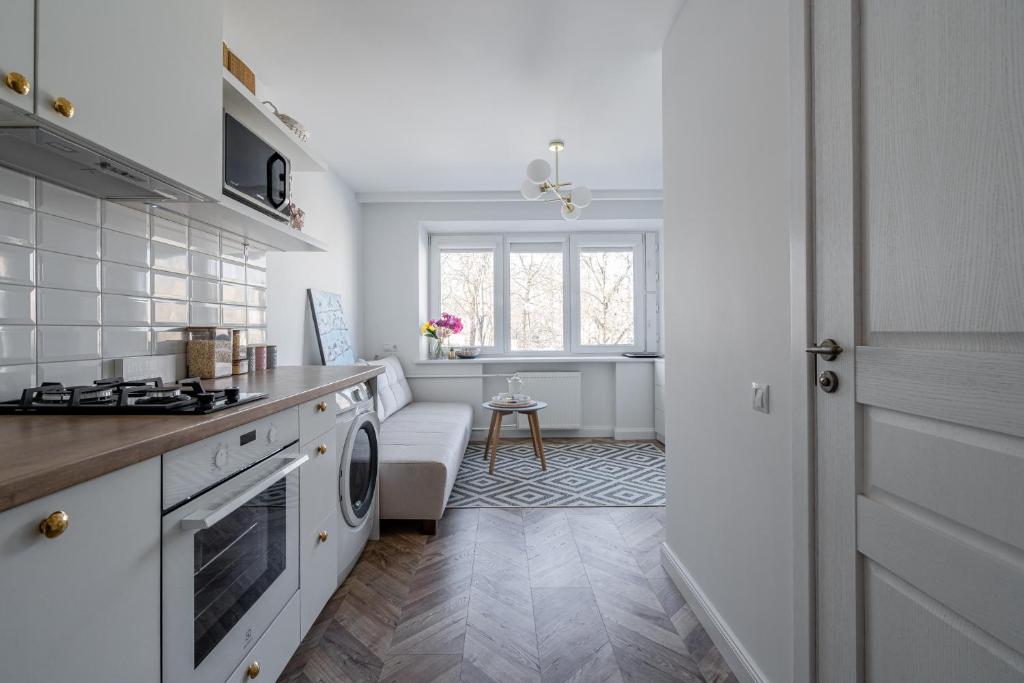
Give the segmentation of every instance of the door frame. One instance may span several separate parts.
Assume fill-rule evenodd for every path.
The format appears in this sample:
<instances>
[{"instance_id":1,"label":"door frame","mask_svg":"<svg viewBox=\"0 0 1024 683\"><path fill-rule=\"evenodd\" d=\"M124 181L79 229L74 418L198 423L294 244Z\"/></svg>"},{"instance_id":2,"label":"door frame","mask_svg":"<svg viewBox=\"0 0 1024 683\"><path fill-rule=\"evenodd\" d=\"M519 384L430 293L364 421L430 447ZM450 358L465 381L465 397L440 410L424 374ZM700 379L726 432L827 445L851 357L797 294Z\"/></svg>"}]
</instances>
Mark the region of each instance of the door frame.
<instances>
[{"instance_id":1,"label":"door frame","mask_svg":"<svg viewBox=\"0 0 1024 683\"><path fill-rule=\"evenodd\" d=\"M814 359L803 350L814 342L813 264L814 260L811 124L811 67L810 0L789 0L790 140L790 240L791 408L791 441L793 564L793 682L810 683L816 679L815 634L816 597L815 566L815 518L814 514L816 483L814 435Z\"/></svg>"}]
</instances>

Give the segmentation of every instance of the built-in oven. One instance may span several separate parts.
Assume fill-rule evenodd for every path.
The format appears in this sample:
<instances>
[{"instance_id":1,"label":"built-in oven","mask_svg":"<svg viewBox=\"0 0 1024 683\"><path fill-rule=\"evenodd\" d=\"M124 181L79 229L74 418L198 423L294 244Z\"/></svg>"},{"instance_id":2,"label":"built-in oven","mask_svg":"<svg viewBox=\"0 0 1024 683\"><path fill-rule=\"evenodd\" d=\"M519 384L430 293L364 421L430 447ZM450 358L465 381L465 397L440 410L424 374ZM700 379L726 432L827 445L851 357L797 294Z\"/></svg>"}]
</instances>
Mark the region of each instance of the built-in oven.
<instances>
[{"instance_id":1,"label":"built-in oven","mask_svg":"<svg viewBox=\"0 0 1024 683\"><path fill-rule=\"evenodd\" d=\"M290 163L288 159L230 114L224 113L223 191L227 194L278 220L287 221L289 214L288 201L289 197Z\"/></svg>"},{"instance_id":2,"label":"built-in oven","mask_svg":"<svg viewBox=\"0 0 1024 683\"><path fill-rule=\"evenodd\" d=\"M296 440L279 443L292 437L290 424L276 424L269 418L164 456L164 500L162 566L163 681L177 683L224 683L299 589L298 470L309 457L299 453Z\"/></svg>"}]
</instances>

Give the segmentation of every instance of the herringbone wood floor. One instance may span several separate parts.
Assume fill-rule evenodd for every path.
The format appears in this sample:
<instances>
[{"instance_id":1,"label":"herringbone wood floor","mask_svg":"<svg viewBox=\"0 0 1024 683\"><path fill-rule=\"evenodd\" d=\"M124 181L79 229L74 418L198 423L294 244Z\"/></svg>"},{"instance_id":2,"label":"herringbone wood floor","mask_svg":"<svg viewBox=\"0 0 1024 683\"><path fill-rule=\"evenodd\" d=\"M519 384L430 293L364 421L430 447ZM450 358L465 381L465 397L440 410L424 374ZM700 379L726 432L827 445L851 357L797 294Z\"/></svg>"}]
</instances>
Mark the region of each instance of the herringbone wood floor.
<instances>
[{"instance_id":1,"label":"herringbone wood floor","mask_svg":"<svg viewBox=\"0 0 1024 683\"><path fill-rule=\"evenodd\" d=\"M379 541L370 543L356 567L329 602L280 679L287 683L396 682L573 682L638 681L731 682L737 681L660 565L659 546L663 538L664 508L488 508L448 510L435 537L421 536L414 527L386 526Z\"/></svg>"}]
</instances>

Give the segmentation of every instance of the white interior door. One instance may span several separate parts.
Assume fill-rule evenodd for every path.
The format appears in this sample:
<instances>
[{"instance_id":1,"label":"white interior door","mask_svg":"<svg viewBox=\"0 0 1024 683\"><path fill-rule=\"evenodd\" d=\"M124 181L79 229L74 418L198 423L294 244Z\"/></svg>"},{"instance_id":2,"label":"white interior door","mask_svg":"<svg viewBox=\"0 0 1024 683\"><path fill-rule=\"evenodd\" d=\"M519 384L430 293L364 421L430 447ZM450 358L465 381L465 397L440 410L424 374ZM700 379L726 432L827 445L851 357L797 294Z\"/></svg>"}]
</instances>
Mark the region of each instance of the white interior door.
<instances>
[{"instance_id":1,"label":"white interior door","mask_svg":"<svg viewBox=\"0 0 1024 683\"><path fill-rule=\"evenodd\" d=\"M811 6L811 66L815 327L818 339L834 337L846 350L833 361L817 359L817 372L835 371L839 384L836 392L815 391L816 483L817 667L820 681L1024 681L1024 63L1024 3L1019 0L815 0Z\"/></svg>"}]
</instances>

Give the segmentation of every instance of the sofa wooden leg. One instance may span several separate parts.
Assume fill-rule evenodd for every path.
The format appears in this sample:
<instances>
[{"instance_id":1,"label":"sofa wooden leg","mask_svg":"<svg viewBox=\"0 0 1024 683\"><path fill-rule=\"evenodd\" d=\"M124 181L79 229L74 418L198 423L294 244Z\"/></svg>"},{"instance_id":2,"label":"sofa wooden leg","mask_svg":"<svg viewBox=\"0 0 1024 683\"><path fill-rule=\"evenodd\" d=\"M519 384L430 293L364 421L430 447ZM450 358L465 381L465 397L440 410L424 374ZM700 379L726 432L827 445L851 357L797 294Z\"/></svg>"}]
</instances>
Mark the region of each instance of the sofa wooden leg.
<instances>
[{"instance_id":1,"label":"sofa wooden leg","mask_svg":"<svg viewBox=\"0 0 1024 683\"><path fill-rule=\"evenodd\" d=\"M423 534L433 536L437 534L437 520L421 520L421 531Z\"/></svg>"}]
</instances>

